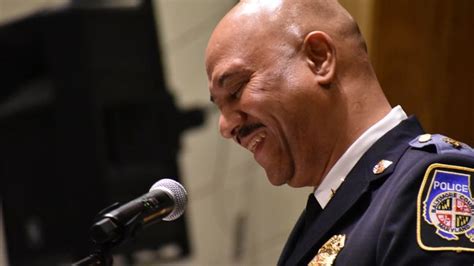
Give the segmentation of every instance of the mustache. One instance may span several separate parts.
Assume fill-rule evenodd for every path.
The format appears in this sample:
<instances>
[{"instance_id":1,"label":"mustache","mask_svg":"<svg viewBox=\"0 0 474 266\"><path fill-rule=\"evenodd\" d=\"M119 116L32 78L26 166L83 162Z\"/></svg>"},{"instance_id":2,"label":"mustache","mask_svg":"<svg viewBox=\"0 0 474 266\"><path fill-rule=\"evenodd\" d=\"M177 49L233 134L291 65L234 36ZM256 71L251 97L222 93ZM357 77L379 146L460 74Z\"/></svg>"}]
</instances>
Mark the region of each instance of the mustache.
<instances>
[{"instance_id":1,"label":"mustache","mask_svg":"<svg viewBox=\"0 0 474 266\"><path fill-rule=\"evenodd\" d=\"M241 138L243 138L247 136L257 129L264 126L263 124L259 123L254 123L256 124L251 124L245 125L241 127L237 130L236 138L237 138L238 143L241 143Z\"/></svg>"}]
</instances>

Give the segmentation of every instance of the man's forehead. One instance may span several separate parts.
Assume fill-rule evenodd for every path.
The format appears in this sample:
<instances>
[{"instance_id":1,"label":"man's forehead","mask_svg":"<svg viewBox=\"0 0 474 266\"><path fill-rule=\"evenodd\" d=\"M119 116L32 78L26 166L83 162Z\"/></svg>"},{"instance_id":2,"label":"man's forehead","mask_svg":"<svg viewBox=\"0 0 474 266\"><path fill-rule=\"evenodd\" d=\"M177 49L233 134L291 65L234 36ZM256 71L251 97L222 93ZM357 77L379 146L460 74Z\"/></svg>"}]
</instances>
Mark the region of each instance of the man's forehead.
<instances>
[{"instance_id":1,"label":"man's forehead","mask_svg":"<svg viewBox=\"0 0 474 266\"><path fill-rule=\"evenodd\" d=\"M209 78L209 80L215 71L223 69L236 67L243 64L243 59L248 56L248 54L252 52L252 42L248 40L254 39L254 34L249 27L248 29L236 26L225 21L225 24L221 23L216 29L210 39L206 52L206 68Z\"/></svg>"},{"instance_id":2,"label":"man's forehead","mask_svg":"<svg viewBox=\"0 0 474 266\"><path fill-rule=\"evenodd\" d=\"M209 73L209 85L210 89L214 88L218 88L224 86L226 81L248 70L244 60L240 58L227 58L220 61L213 67L212 72L213 73Z\"/></svg>"},{"instance_id":3,"label":"man's forehead","mask_svg":"<svg viewBox=\"0 0 474 266\"><path fill-rule=\"evenodd\" d=\"M260 1L242 1L235 7L221 20L210 38L206 52L206 69L210 83L210 87L214 86L220 77L226 75L221 73L233 71L227 69L245 67L245 63L250 64L256 59L254 57L260 57L259 52L262 48L269 46L264 42L268 42L280 33L271 28L278 23L268 23L271 16L277 16L278 10L284 0L271 1L267 0Z\"/></svg>"},{"instance_id":4,"label":"man's forehead","mask_svg":"<svg viewBox=\"0 0 474 266\"><path fill-rule=\"evenodd\" d=\"M239 19L226 19L221 21L214 31L209 41L206 51L206 64L209 75L211 69L218 61L232 57L245 57L257 50L263 46L268 46L264 43L269 41L279 34L270 28L266 22L259 18L251 17L252 18L237 20Z\"/></svg>"},{"instance_id":5,"label":"man's forehead","mask_svg":"<svg viewBox=\"0 0 474 266\"><path fill-rule=\"evenodd\" d=\"M210 44L210 46L206 55L206 69L208 76L209 81L220 79L220 77L225 75L226 72L229 72L229 69L235 69L243 65L243 60L239 53L235 49L227 47L222 44Z\"/></svg>"}]
</instances>

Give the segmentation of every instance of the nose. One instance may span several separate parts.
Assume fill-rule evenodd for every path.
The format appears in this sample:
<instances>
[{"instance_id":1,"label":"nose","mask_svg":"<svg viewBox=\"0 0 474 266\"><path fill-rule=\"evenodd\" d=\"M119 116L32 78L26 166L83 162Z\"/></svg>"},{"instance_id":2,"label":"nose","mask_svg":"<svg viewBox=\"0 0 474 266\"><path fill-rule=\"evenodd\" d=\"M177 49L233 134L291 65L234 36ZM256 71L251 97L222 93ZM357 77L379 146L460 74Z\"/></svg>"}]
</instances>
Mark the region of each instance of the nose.
<instances>
[{"instance_id":1,"label":"nose","mask_svg":"<svg viewBox=\"0 0 474 266\"><path fill-rule=\"evenodd\" d=\"M227 113L222 112L219 118L219 128L221 135L225 138L230 138L234 137L237 133L237 131L242 125L245 118L245 114L241 112L237 111L231 111L229 112L225 112Z\"/></svg>"}]
</instances>

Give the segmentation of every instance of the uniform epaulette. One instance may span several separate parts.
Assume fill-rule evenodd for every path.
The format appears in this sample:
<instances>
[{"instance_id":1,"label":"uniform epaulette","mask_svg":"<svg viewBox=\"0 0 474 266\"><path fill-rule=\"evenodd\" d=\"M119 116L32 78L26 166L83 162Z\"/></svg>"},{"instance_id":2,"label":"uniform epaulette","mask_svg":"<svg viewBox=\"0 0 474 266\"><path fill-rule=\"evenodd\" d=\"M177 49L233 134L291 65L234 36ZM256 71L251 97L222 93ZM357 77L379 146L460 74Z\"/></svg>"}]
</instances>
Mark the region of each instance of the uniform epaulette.
<instances>
[{"instance_id":1,"label":"uniform epaulette","mask_svg":"<svg viewBox=\"0 0 474 266\"><path fill-rule=\"evenodd\" d=\"M449 153L471 155L469 156L474 156L474 149L470 147L470 146L466 144L445 136L438 134L424 134L419 136L414 139L409 143L411 147L419 149L435 150L439 154L444 154Z\"/></svg>"}]
</instances>

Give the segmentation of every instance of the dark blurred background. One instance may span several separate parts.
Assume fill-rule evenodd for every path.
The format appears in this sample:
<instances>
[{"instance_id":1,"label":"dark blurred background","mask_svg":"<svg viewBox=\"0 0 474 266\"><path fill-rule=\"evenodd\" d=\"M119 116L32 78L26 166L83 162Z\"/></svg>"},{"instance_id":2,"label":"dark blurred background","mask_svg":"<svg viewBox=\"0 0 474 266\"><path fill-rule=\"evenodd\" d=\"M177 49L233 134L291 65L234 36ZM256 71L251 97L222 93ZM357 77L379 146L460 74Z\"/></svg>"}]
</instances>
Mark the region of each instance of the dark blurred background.
<instances>
[{"instance_id":1,"label":"dark blurred background","mask_svg":"<svg viewBox=\"0 0 474 266\"><path fill-rule=\"evenodd\" d=\"M474 1L468 0L444 1L440 0L420 1L399 0L395 1L375 1L374 8L372 46L372 60L381 83L391 103L401 104L408 113L415 114L419 117L426 131L441 133L462 141L474 147L474 69L472 64L474 60L473 44L474 40Z\"/></svg>"},{"instance_id":2,"label":"dark blurred background","mask_svg":"<svg viewBox=\"0 0 474 266\"><path fill-rule=\"evenodd\" d=\"M4 244L0 243L0 265L8 258L11 265L52 265L81 258L90 252L88 230L97 212L115 202L126 202L146 192L159 178L170 177L182 181L189 193L189 207L184 217L173 223L159 223L115 251L122 256L117 265L127 265L141 260L153 265L164 263L183 265L274 265L289 233L304 204L307 191L271 186L260 169L245 151L218 137L216 112L208 112L206 118L197 106L208 106L207 82L204 69L204 49L214 25L236 1L232 0L42 0L0 0L0 170ZM408 114L416 114L428 132L444 134L474 146L473 73L474 1L339 0L358 21L367 40L370 54L380 81L393 106L400 104ZM286 211L276 212L270 206L277 206Z\"/></svg>"},{"instance_id":3,"label":"dark blurred background","mask_svg":"<svg viewBox=\"0 0 474 266\"><path fill-rule=\"evenodd\" d=\"M0 56L3 68L1 81L0 124L1 131L0 146L0 170L4 224L9 259L12 265L50 265L75 261L93 251L88 238L88 230L97 212L116 201L124 203L143 194L160 178L169 177L181 182L177 159L182 132L203 123L203 112L199 109L182 110L178 108L165 80L151 0L143 0L134 5L101 5L99 1L72 1L69 5L35 13L0 26ZM176 221L158 224L117 250L131 259L134 251L146 248L155 249L173 245L176 258L187 256L190 252L186 218L182 217Z\"/></svg>"}]
</instances>

